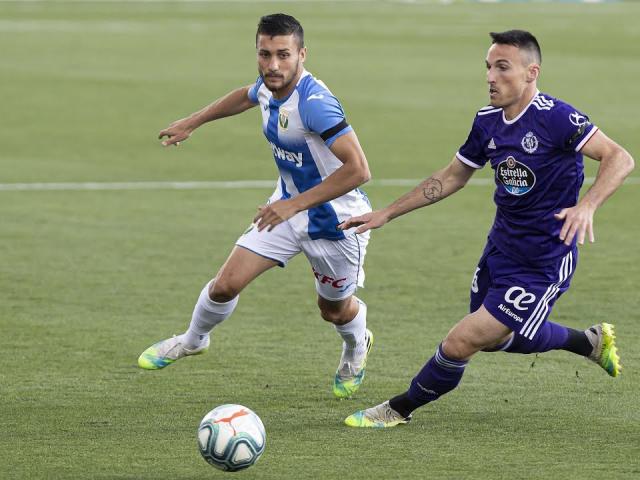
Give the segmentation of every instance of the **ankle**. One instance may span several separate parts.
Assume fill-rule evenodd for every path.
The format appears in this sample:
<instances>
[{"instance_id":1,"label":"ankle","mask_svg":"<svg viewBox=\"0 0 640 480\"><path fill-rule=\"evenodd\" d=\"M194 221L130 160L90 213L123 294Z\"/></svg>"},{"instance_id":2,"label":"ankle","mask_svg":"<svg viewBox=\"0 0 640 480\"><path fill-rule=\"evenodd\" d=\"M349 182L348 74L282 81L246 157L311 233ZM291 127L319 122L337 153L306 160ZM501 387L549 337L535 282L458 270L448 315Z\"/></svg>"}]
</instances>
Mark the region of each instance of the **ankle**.
<instances>
[{"instance_id":1,"label":"ankle","mask_svg":"<svg viewBox=\"0 0 640 480\"><path fill-rule=\"evenodd\" d=\"M418 408L421 405L416 405L411 399L408 394L408 392L405 392L390 399L389 402L390 407L397 412L404 418L408 418L414 410Z\"/></svg>"},{"instance_id":2,"label":"ankle","mask_svg":"<svg viewBox=\"0 0 640 480\"><path fill-rule=\"evenodd\" d=\"M209 334L207 333L203 334L199 334L189 330L182 335L181 336L181 340L187 349L194 349L199 348L206 344Z\"/></svg>"}]
</instances>

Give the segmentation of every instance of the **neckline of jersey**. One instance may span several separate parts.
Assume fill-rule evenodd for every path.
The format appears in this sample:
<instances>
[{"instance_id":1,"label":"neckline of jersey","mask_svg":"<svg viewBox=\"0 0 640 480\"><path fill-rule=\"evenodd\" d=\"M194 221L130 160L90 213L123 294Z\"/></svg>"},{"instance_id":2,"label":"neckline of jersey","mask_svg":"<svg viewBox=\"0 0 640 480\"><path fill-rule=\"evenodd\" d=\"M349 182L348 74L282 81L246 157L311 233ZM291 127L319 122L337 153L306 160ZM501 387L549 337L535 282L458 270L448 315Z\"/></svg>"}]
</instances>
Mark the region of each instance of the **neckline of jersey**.
<instances>
[{"instance_id":1,"label":"neckline of jersey","mask_svg":"<svg viewBox=\"0 0 640 480\"><path fill-rule=\"evenodd\" d=\"M514 124L516 122L523 116L540 93L540 92L537 88L536 91L530 102L527 105L515 118L511 120L507 120L505 116L504 110L503 108L502 115L502 119L505 124L510 125Z\"/></svg>"},{"instance_id":2,"label":"neckline of jersey","mask_svg":"<svg viewBox=\"0 0 640 480\"><path fill-rule=\"evenodd\" d=\"M287 96L282 99L278 99L274 98L272 93L270 100L270 104L274 106L279 107L289 100L293 93L297 90L299 85L303 78L311 74L304 68L303 71L295 87Z\"/></svg>"}]
</instances>

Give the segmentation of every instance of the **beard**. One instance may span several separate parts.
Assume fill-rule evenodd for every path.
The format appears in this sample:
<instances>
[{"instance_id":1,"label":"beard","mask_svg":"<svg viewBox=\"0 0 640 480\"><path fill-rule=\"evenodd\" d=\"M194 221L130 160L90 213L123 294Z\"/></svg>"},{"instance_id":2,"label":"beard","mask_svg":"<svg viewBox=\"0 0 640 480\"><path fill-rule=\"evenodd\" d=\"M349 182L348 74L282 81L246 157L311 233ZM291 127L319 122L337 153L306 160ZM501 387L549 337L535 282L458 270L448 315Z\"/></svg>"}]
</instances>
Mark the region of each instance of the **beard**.
<instances>
[{"instance_id":1,"label":"beard","mask_svg":"<svg viewBox=\"0 0 640 480\"><path fill-rule=\"evenodd\" d=\"M296 64L292 74L287 78L285 75L279 74L272 76L263 74L260 70L259 74L264 84L270 91L275 92L285 89L289 87L296 76L298 72L299 66L299 59ZM275 79L282 79L282 84L277 87L270 86L267 82L270 79Z\"/></svg>"}]
</instances>

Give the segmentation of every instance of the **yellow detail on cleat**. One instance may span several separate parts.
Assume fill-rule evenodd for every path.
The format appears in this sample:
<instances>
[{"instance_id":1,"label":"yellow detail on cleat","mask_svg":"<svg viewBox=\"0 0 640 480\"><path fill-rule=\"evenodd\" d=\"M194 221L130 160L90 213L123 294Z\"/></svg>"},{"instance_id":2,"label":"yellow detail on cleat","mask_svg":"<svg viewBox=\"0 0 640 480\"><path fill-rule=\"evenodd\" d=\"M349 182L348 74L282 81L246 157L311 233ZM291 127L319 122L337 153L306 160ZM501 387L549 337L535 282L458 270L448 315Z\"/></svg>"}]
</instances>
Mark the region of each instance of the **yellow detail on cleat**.
<instances>
[{"instance_id":1,"label":"yellow detail on cleat","mask_svg":"<svg viewBox=\"0 0 640 480\"><path fill-rule=\"evenodd\" d=\"M612 377L616 377L620 375L622 367L615 343L615 329L614 325L607 323L602 323L602 337L603 335L600 357L598 360L598 364Z\"/></svg>"},{"instance_id":2,"label":"yellow detail on cleat","mask_svg":"<svg viewBox=\"0 0 640 480\"><path fill-rule=\"evenodd\" d=\"M172 364L177 360L185 356L201 355L207 352L209 348L209 339L203 347L193 350L186 349L178 340L175 336L173 338L167 339L159 342L149 347L142 353L138 359L138 366L143 369L150 370L158 370Z\"/></svg>"}]
</instances>

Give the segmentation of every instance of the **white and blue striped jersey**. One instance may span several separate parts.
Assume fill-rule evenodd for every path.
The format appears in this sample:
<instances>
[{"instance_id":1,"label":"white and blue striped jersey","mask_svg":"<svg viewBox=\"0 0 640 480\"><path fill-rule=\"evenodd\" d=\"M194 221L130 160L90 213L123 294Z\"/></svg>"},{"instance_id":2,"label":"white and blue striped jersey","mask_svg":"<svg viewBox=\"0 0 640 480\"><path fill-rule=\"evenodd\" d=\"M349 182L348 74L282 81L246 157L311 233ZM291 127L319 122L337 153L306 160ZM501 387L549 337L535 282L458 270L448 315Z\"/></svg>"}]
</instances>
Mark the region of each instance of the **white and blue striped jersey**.
<instances>
[{"instance_id":1,"label":"white and blue striped jersey","mask_svg":"<svg viewBox=\"0 0 640 480\"><path fill-rule=\"evenodd\" d=\"M346 121L344 112L339 102L324 84L305 70L292 93L286 98L280 100L273 98L272 93L259 77L248 93L249 99L258 104L262 115L263 132L269 143L280 175L274 192L270 198L270 202L294 197L316 186L341 166L342 162L331 152L330 147L336 139L352 130ZM372 211L369 202L363 191L355 189L338 198L301 212L289 219L289 223L297 234L307 236L313 240L319 239L340 240L345 238L344 233L335 227L345 219Z\"/></svg>"}]
</instances>

